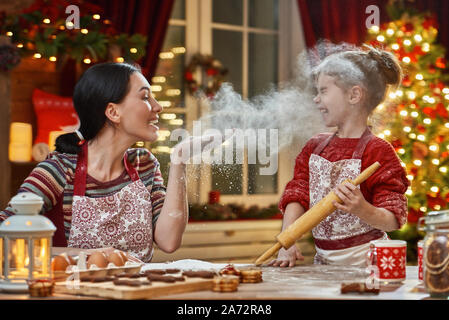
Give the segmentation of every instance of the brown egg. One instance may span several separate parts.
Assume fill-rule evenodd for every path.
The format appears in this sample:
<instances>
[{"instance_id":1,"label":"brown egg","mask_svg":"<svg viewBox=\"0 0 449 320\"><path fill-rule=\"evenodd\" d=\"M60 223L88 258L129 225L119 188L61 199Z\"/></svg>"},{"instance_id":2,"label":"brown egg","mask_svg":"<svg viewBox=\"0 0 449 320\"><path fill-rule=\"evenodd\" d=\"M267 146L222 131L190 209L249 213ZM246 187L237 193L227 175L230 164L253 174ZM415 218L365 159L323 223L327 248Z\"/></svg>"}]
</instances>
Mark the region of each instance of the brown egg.
<instances>
[{"instance_id":1,"label":"brown egg","mask_svg":"<svg viewBox=\"0 0 449 320\"><path fill-rule=\"evenodd\" d=\"M122 255L119 251L115 251L108 255L108 261L112 263L116 266L122 266L125 264L125 260L124 260Z\"/></svg>"},{"instance_id":2,"label":"brown egg","mask_svg":"<svg viewBox=\"0 0 449 320\"><path fill-rule=\"evenodd\" d=\"M54 256L51 262L51 270L54 271L65 271L69 264L66 259L60 256Z\"/></svg>"},{"instance_id":3,"label":"brown egg","mask_svg":"<svg viewBox=\"0 0 449 320\"><path fill-rule=\"evenodd\" d=\"M75 265L76 263L76 262L73 257L69 255L63 254L64 257L65 255L66 259L68 259L70 265Z\"/></svg>"},{"instance_id":4,"label":"brown egg","mask_svg":"<svg viewBox=\"0 0 449 320\"><path fill-rule=\"evenodd\" d=\"M103 252L95 252L91 254L87 260L87 268L90 268L91 265L95 265L100 268L106 268L108 264L108 261L105 256Z\"/></svg>"},{"instance_id":5,"label":"brown egg","mask_svg":"<svg viewBox=\"0 0 449 320\"><path fill-rule=\"evenodd\" d=\"M123 251L118 251L122 258L125 264L126 262L127 260L128 262L128 257L126 255Z\"/></svg>"},{"instance_id":6,"label":"brown egg","mask_svg":"<svg viewBox=\"0 0 449 320\"><path fill-rule=\"evenodd\" d=\"M53 258L51 262L51 270L54 271L65 271L69 265L74 265L75 263L74 259L66 254L62 254L54 257Z\"/></svg>"}]
</instances>

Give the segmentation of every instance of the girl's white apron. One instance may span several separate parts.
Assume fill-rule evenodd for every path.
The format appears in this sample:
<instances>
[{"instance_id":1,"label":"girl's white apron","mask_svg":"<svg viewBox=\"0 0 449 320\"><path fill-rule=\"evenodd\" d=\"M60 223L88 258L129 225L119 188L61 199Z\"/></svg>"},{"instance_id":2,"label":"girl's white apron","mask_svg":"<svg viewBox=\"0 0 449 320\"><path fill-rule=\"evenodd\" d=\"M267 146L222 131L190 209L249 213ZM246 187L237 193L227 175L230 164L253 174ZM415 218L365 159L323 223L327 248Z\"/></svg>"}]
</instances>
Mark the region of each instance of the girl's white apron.
<instances>
[{"instance_id":1,"label":"girl's white apron","mask_svg":"<svg viewBox=\"0 0 449 320\"><path fill-rule=\"evenodd\" d=\"M387 238L385 233L372 227L353 214L341 211L337 209L317 226L312 231L316 247L316 254L313 263L322 264L366 266L366 257L369 247L369 241L381 238ZM366 146L372 137L372 133L367 129L360 139L351 159L347 159L334 162L331 162L319 155L336 134L332 134L316 147L309 160L309 183L310 207L312 207L346 179L354 179L361 173L361 158Z\"/></svg>"}]
</instances>

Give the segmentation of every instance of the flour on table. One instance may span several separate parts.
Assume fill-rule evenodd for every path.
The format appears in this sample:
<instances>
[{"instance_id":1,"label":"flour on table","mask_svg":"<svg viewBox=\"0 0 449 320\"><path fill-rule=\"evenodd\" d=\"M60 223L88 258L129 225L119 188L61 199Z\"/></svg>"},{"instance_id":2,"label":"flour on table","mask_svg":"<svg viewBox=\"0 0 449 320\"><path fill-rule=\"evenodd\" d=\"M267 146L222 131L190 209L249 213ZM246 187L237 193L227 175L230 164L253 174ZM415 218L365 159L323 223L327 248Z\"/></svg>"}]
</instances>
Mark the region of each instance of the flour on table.
<instances>
[{"instance_id":1,"label":"flour on table","mask_svg":"<svg viewBox=\"0 0 449 320\"><path fill-rule=\"evenodd\" d=\"M159 263L147 263L143 265L141 271L153 269L170 269L191 270L206 270L210 269L219 270L225 267L228 263L212 263L200 260L189 259L180 260L171 262ZM252 266L252 264L234 264L235 267L239 267Z\"/></svg>"}]
</instances>

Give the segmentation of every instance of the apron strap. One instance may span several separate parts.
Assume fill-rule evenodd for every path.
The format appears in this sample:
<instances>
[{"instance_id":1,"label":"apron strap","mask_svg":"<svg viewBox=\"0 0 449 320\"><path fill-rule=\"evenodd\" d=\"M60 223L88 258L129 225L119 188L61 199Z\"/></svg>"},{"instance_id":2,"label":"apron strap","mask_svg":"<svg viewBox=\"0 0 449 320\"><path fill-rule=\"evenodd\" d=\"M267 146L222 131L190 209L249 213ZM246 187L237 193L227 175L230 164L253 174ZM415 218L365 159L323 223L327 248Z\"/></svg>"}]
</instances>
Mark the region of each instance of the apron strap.
<instances>
[{"instance_id":1,"label":"apron strap","mask_svg":"<svg viewBox=\"0 0 449 320\"><path fill-rule=\"evenodd\" d=\"M81 150L78 154L77 165L76 164L74 183L74 190L73 195L76 196L84 196L85 194L86 185L87 169L87 143L85 143L81 146Z\"/></svg>"},{"instance_id":2,"label":"apron strap","mask_svg":"<svg viewBox=\"0 0 449 320\"><path fill-rule=\"evenodd\" d=\"M73 196L85 196L87 177L87 162L88 150L87 143L84 143L81 148L81 150L78 155L78 158L75 173L74 185L74 189ZM124 165L127 172L133 182L135 182L140 179L137 171L128 160L127 151L124 156Z\"/></svg>"},{"instance_id":3,"label":"apron strap","mask_svg":"<svg viewBox=\"0 0 449 320\"><path fill-rule=\"evenodd\" d=\"M130 162L128 158L128 154L129 153L125 152L124 159L124 164L128 174L131 178L133 182L140 180L138 173L138 172Z\"/></svg>"},{"instance_id":4,"label":"apron strap","mask_svg":"<svg viewBox=\"0 0 449 320\"><path fill-rule=\"evenodd\" d=\"M354 159L361 159L365 149L368 143L371 139L373 135L368 127L364 132L359 140L352 157ZM319 143L315 149L314 148L313 154L319 155L323 150L336 135L336 131L334 134L331 134L325 139L320 143Z\"/></svg>"},{"instance_id":5,"label":"apron strap","mask_svg":"<svg viewBox=\"0 0 449 320\"><path fill-rule=\"evenodd\" d=\"M333 138L336 134L336 132L333 134L329 134L329 136L320 143L319 143L315 149L314 148L313 154L319 155L328 144Z\"/></svg>"},{"instance_id":6,"label":"apron strap","mask_svg":"<svg viewBox=\"0 0 449 320\"><path fill-rule=\"evenodd\" d=\"M352 157L354 159L362 159L363 154L366 147L369 142L373 137L374 136L370 130L371 129L367 128L359 140Z\"/></svg>"}]
</instances>

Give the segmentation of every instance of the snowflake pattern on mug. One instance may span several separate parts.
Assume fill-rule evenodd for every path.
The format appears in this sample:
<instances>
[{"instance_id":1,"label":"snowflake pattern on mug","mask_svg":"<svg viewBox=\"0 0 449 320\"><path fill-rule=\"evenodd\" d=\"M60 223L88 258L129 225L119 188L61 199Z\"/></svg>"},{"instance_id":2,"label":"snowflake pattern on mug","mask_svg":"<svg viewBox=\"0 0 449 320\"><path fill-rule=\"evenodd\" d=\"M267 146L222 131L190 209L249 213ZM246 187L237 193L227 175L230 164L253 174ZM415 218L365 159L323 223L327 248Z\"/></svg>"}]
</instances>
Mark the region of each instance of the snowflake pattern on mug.
<instances>
[{"instance_id":1,"label":"snowflake pattern on mug","mask_svg":"<svg viewBox=\"0 0 449 320\"><path fill-rule=\"evenodd\" d=\"M380 265L383 270L389 269L392 270L395 266L395 259L391 256L388 257L384 256L381 259L381 265Z\"/></svg>"},{"instance_id":2,"label":"snowflake pattern on mug","mask_svg":"<svg viewBox=\"0 0 449 320\"><path fill-rule=\"evenodd\" d=\"M406 276L406 246L401 247L377 247L377 253L379 273L381 279L403 280Z\"/></svg>"}]
</instances>

